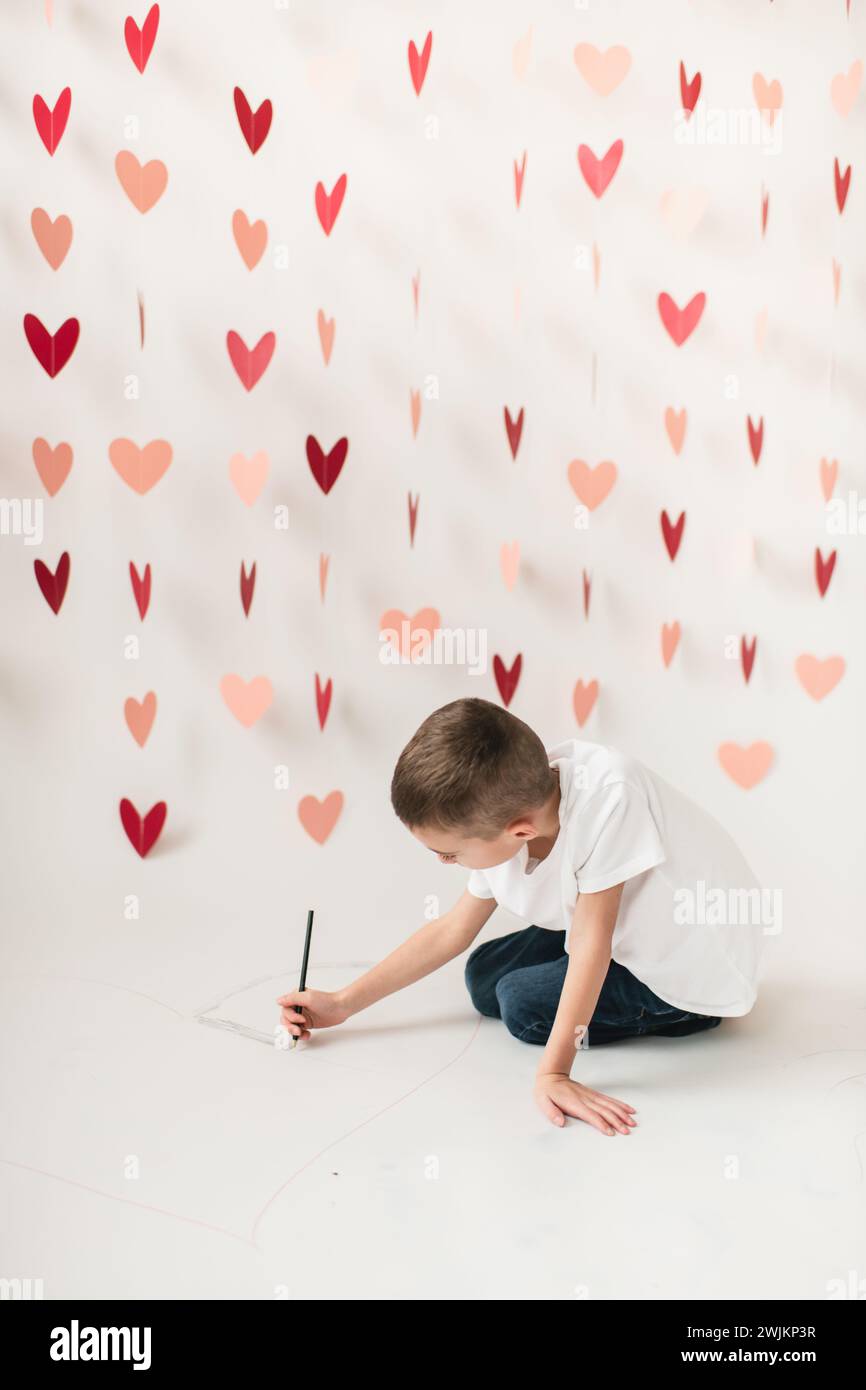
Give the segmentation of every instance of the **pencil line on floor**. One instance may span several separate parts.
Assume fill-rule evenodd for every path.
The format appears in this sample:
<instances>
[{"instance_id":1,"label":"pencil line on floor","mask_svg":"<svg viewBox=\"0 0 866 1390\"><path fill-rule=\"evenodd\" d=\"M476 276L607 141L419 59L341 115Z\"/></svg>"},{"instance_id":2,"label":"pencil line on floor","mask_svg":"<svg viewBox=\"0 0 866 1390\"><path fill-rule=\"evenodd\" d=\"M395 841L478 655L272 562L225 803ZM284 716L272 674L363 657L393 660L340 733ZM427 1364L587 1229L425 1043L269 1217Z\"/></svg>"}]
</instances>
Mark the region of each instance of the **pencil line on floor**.
<instances>
[{"instance_id":1,"label":"pencil line on floor","mask_svg":"<svg viewBox=\"0 0 866 1390\"><path fill-rule=\"evenodd\" d=\"M376 1112L352 1127L343 1134L330 1141L292 1173L270 1197L255 1218L250 1235L251 1243L258 1249L257 1236L258 1230L268 1211L293 1181L327 1152L406 1100L439 1077L465 1055L477 1036L481 1025L481 1017L479 1014L472 1033L462 1050L436 1071Z\"/></svg>"}]
</instances>

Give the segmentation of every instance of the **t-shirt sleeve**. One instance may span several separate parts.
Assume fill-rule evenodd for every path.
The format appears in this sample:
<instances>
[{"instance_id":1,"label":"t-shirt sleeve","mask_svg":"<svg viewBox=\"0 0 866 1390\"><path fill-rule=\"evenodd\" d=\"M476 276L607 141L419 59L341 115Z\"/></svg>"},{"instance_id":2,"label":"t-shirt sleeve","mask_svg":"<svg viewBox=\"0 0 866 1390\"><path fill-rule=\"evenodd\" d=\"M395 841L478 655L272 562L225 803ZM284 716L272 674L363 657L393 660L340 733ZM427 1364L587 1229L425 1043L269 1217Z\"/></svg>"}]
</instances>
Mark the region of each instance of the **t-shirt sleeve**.
<instances>
[{"instance_id":1,"label":"t-shirt sleeve","mask_svg":"<svg viewBox=\"0 0 866 1390\"><path fill-rule=\"evenodd\" d=\"M663 841L646 794L639 788L621 780L602 788L591 797L579 813L572 854L579 893L601 892L662 863L666 856Z\"/></svg>"},{"instance_id":2,"label":"t-shirt sleeve","mask_svg":"<svg viewBox=\"0 0 866 1390\"><path fill-rule=\"evenodd\" d=\"M478 870L473 870L470 875L466 885L467 890L474 896L483 899L492 899L494 895L487 882L486 878L482 872Z\"/></svg>"}]
</instances>

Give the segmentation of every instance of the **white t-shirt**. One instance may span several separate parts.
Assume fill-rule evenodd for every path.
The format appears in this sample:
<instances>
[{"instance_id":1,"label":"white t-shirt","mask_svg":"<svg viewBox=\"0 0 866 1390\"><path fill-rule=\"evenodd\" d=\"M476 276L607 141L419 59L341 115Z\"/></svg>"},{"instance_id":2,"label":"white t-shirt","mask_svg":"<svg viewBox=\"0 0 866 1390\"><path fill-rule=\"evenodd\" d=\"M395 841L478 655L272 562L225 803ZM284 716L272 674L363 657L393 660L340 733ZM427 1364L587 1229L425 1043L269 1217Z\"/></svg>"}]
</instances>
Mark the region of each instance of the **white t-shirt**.
<instances>
[{"instance_id":1,"label":"white t-shirt","mask_svg":"<svg viewBox=\"0 0 866 1390\"><path fill-rule=\"evenodd\" d=\"M546 859L532 860L525 842L518 854L503 864L471 872L467 886L473 895L494 900L530 925L566 932L565 951L578 894L598 892L625 882L612 941L612 957L669 1004L688 1011L721 1016L745 1015L756 1001L757 970L767 928L766 896L733 839L715 819L636 760L604 746L572 739L548 750L548 759L560 776L559 834Z\"/></svg>"}]
</instances>

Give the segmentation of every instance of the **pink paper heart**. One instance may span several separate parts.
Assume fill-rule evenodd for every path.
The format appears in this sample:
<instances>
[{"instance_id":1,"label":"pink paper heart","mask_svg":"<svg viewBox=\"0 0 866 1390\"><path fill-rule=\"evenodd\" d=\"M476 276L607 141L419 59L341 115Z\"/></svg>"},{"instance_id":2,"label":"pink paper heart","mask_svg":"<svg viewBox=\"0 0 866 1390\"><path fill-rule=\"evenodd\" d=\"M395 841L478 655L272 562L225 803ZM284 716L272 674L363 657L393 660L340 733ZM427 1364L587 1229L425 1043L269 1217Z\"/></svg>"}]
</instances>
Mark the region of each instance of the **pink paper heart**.
<instances>
[{"instance_id":1,"label":"pink paper heart","mask_svg":"<svg viewBox=\"0 0 866 1390\"><path fill-rule=\"evenodd\" d=\"M756 104L762 116L771 125L773 124L777 113L782 107L783 95L781 83L776 79L768 83L760 73L756 73L753 77L753 91Z\"/></svg>"},{"instance_id":2,"label":"pink paper heart","mask_svg":"<svg viewBox=\"0 0 866 1390\"><path fill-rule=\"evenodd\" d=\"M412 617L400 610L388 610L382 616L379 626L380 634L385 633L392 634L396 639L396 646L401 655L415 656L427 646L441 625L440 613L434 608L428 607L417 611Z\"/></svg>"},{"instance_id":3,"label":"pink paper heart","mask_svg":"<svg viewBox=\"0 0 866 1390\"><path fill-rule=\"evenodd\" d=\"M684 441L687 423L687 412L684 407L678 412L674 411L672 407L667 407L665 414L665 426L668 437L675 454L679 455Z\"/></svg>"},{"instance_id":4,"label":"pink paper heart","mask_svg":"<svg viewBox=\"0 0 866 1390\"><path fill-rule=\"evenodd\" d=\"M244 211L239 209L233 213L232 226L235 241L244 262L250 270L254 269L261 259L266 249L268 233L266 224L262 219L251 224Z\"/></svg>"},{"instance_id":5,"label":"pink paper heart","mask_svg":"<svg viewBox=\"0 0 866 1390\"><path fill-rule=\"evenodd\" d=\"M578 724L582 727L587 721L595 705L599 691L599 684L597 680L593 680L586 684L581 679L576 682L573 694L573 705Z\"/></svg>"},{"instance_id":6,"label":"pink paper heart","mask_svg":"<svg viewBox=\"0 0 866 1390\"><path fill-rule=\"evenodd\" d=\"M131 697L126 700L124 707L125 720L133 737L140 747L144 747L151 731L156 714L157 706L157 701L155 693L151 691L146 694L144 700L140 702Z\"/></svg>"},{"instance_id":7,"label":"pink paper heart","mask_svg":"<svg viewBox=\"0 0 866 1390\"><path fill-rule=\"evenodd\" d=\"M142 166L136 156L129 149L118 153L115 162L115 170L122 188L138 211L145 214L158 202L166 188L168 179L168 170L161 160L152 160Z\"/></svg>"},{"instance_id":8,"label":"pink paper heart","mask_svg":"<svg viewBox=\"0 0 866 1390\"><path fill-rule=\"evenodd\" d=\"M121 438L113 440L109 447L110 461L118 474L131 489L140 495L146 494L164 475L172 462L172 447L166 440L153 440L142 449L130 439Z\"/></svg>"},{"instance_id":9,"label":"pink paper heart","mask_svg":"<svg viewBox=\"0 0 866 1390\"><path fill-rule=\"evenodd\" d=\"M568 464L568 479L579 500L591 511L597 508L606 498L615 484L617 477L617 466L611 461L603 461L593 468L583 460L575 459Z\"/></svg>"},{"instance_id":10,"label":"pink paper heart","mask_svg":"<svg viewBox=\"0 0 866 1390\"><path fill-rule=\"evenodd\" d=\"M240 453L233 454L229 464L229 477L240 499L248 506L252 506L258 498L263 488L269 472L269 457L265 451L257 451L250 459Z\"/></svg>"},{"instance_id":11,"label":"pink paper heart","mask_svg":"<svg viewBox=\"0 0 866 1390\"><path fill-rule=\"evenodd\" d=\"M518 575L520 555L520 544L516 540L509 543L504 541L500 549L500 566L503 579L507 589L511 591L515 586Z\"/></svg>"},{"instance_id":12,"label":"pink paper heart","mask_svg":"<svg viewBox=\"0 0 866 1390\"><path fill-rule=\"evenodd\" d=\"M49 495L53 497L59 491L70 472L73 462L73 451L68 443L62 442L52 448L44 438L40 437L33 441L32 450L34 462L39 476Z\"/></svg>"},{"instance_id":13,"label":"pink paper heart","mask_svg":"<svg viewBox=\"0 0 866 1390\"><path fill-rule=\"evenodd\" d=\"M235 674L228 674L221 679L220 692L227 707L243 726L248 728L253 726L269 708L273 700L273 690L270 680L264 676L258 676L247 682Z\"/></svg>"},{"instance_id":14,"label":"pink paper heart","mask_svg":"<svg viewBox=\"0 0 866 1390\"><path fill-rule=\"evenodd\" d=\"M334 790L320 802L315 796L309 795L302 798L298 806L298 814L301 824L307 833L319 844L324 844L331 834L343 808L344 798L342 791Z\"/></svg>"},{"instance_id":15,"label":"pink paper heart","mask_svg":"<svg viewBox=\"0 0 866 1390\"><path fill-rule=\"evenodd\" d=\"M670 666L678 647L681 635L681 629L679 621L675 621L670 625L666 623L662 625L661 641L663 660L666 669Z\"/></svg>"},{"instance_id":16,"label":"pink paper heart","mask_svg":"<svg viewBox=\"0 0 866 1390\"><path fill-rule=\"evenodd\" d=\"M841 656L834 656L821 660L810 654L802 654L795 660L795 672L804 690L816 701L822 700L832 691L842 678L847 665Z\"/></svg>"},{"instance_id":17,"label":"pink paper heart","mask_svg":"<svg viewBox=\"0 0 866 1390\"><path fill-rule=\"evenodd\" d=\"M628 74L631 64L631 55L625 47L617 45L603 52L590 43L579 43L574 50L574 61L583 78L596 93L602 96L610 95Z\"/></svg>"},{"instance_id":18,"label":"pink paper heart","mask_svg":"<svg viewBox=\"0 0 866 1390\"><path fill-rule=\"evenodd\" d=\"M325 364L329 363L332 352L335 332L335 318L326 318L323 310L319 309L317 316L317 323L320 343Z\"/></svg>"},{"instance_id":19,"label":"pink paper heart","mask_svg":"<svg viewBox=\"0 0 866 1390\"><path fill-rule=\"evenodd\" d=\"M709 201L709 192L703 187L683 187L665 190L661 196L660 207L662 217L671 233L678 238L687 238L697 227L705 214Z\"/></svg>"},{"instance_id":20,"label":"pink paper heart","mask_svg":"<svg viewBox=\"0 0 866 1390\"><path fill-rule=\"evenodd\" d=\"M65 215L60 215L53 221L43 208L35 208L31 215L31 228L38 246L45 259L53 269L57 270L65 258L72 241L73 229L70 219Z\"/></svg>"},{"instance_id":21,"label":"pink paper heart","mask_svg":"<svg viewBox=\"0 0 866 1390\"><path fill-rule=\"evenodd\" d=\"M829 461L823 457L820 462L820 472L821 488L826 503L832 498L838 472L838 461L834 459Z\"/></svg>"},{"instance_id":22,"label":"pink paper heart","mask_svg":"<svg viewBox=\"0 0 866 1390\"><path fill-rule=\"evenodd\" d=\"M773 761L773 749L767 742L759 741L746 747L730 742L721 745L716 752L721 766L728 776L739 786L744 789L751 789L765 777Z\"/></svg>"},{"instance_id":23,"label":"pink paper heart","mask_svg":"<svg viewBox=\"0 0 866 1390\"><path fill-rule=\"evenodd\" d=\"M863 72L863 62L858 59L851 66L847 73L840 73L834 76L831 83L831 98L833 105L839 114L847 118L853 108L858 94Z\"/></svg>"}]
</instances>

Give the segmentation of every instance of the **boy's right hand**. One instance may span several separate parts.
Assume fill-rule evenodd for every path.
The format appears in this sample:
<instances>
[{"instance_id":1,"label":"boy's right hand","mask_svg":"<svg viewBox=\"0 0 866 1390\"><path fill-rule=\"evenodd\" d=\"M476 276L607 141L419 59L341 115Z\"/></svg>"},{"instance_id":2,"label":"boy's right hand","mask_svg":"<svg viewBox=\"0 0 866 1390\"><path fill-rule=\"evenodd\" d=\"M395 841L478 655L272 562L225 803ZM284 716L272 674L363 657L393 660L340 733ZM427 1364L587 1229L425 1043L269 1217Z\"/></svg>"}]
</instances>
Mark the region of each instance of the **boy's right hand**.
<instances>
[{"instance_id":1,"label":"boy's right hand","mask_svg":"<svg viewBox=\"0 0 866 1390\"><path fill-rule=\"evenodd\" d=\"M336 1026L351 1016L351 1011L345 1004L339 994L312 989L296 990L279 997L276 1002L281 1006L281 1023L292 1035L301 1039L310 1038L310 1029Z\"/></svg>"}]
</instances>

